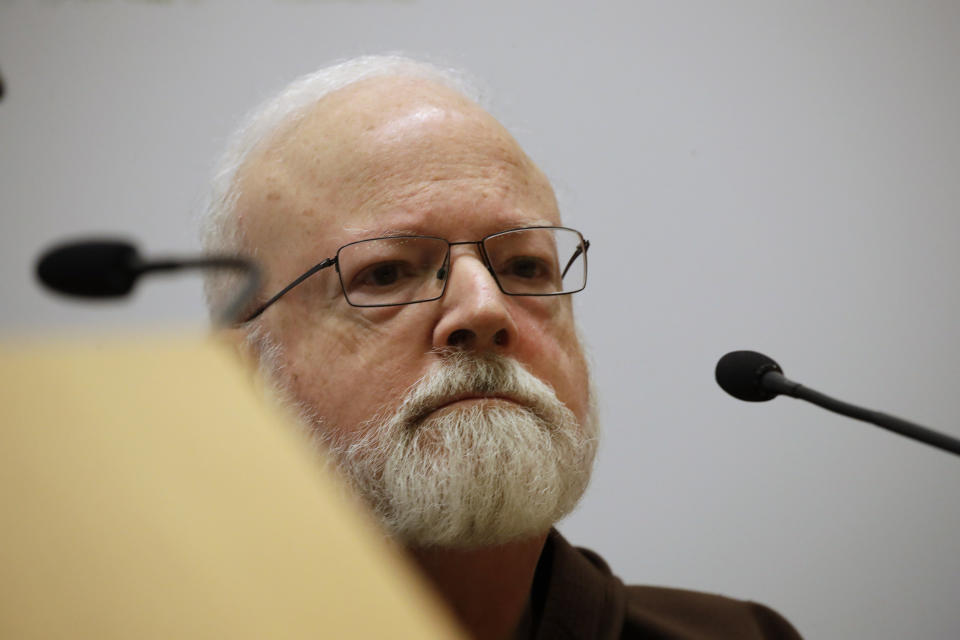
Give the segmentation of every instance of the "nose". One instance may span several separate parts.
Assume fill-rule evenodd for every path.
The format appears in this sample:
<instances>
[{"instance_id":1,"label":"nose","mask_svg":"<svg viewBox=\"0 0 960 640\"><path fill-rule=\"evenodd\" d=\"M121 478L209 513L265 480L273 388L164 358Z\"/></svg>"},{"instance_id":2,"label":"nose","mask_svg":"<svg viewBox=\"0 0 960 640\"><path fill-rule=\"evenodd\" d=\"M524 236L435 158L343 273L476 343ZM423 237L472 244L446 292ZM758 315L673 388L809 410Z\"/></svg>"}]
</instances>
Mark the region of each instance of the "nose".
<instances>
[{"instance_id":1,"label":"nose","mask_svg":"<svg viewBox=\"0 0 960 640\"><path fill-rule=\"evenodd\" d=\"M501 292L496 282L479 255L466 253L462 250L451 256L451 265L445 292L440 301L442 315L434 329L432 345L436 348L456 348L479 351L488 350L506 351L518 338L518 327L512 315L508 296Z\"/></svg>"}]
</instances>

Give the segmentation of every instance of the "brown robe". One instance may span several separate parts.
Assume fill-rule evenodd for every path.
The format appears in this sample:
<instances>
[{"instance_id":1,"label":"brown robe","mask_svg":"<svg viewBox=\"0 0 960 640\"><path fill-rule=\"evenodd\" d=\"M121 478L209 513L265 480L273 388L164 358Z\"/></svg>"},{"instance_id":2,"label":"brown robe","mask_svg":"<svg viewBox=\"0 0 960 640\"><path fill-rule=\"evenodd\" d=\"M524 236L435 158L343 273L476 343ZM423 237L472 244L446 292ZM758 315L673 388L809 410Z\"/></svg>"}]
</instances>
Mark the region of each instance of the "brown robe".
<instances>
[{"instance_id":1,"label":"brown robe","mask_svg":"<svg viewBox=\"0 0 960 640\"><path fill-rule=\"evenodd\" d=\"M757 603L685 590L644 586L626 586L612 573L603 559L591 551L573 547L554 529L549 535L538 565L531 594L530 625L537 640L690 639L771 639L798 640L800 636L790 623L772 609Z\"/></svg>"}]
</instances>

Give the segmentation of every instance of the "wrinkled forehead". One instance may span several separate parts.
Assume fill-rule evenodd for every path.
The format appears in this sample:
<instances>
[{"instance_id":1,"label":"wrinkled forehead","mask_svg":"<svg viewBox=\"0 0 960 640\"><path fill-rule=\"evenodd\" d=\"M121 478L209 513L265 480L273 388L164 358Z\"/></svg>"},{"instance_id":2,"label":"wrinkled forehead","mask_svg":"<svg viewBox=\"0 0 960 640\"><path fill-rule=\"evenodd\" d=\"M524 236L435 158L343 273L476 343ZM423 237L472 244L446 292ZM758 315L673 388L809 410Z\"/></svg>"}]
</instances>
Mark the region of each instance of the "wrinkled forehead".
<instances>
[{"instance_id":1,"label":"wrinkled forehead","mask_svg":"<svg viewBox=\"0 0 960 640\"><path fill-rule=\"evenodd\" d=\"M498 197L500 202L524 201L521 208L538 211L544 222L560 222L550 184L506 130L488 113L452 89L418 78L378 78L359 82L324 97L304 118L282 130L255 151L240 172L237 209L242 230L251 244L262 248L276 238L322 223L330 236L340 229L375 228L377 219L386 212L423 211L427 201L436 206L436 194L441 188L451 207L472 207L468 199Z\"/></svg>"}]
</instances>

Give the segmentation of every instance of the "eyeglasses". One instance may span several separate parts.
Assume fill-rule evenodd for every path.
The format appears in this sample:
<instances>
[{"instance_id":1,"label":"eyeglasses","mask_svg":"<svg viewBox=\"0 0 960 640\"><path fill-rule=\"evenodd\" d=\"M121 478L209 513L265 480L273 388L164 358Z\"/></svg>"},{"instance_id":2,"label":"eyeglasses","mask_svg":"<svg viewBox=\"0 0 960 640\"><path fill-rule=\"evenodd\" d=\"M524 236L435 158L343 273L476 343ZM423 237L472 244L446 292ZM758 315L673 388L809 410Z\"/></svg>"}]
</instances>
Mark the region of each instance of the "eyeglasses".
<instances>
[{"instance_id":1,"label":"eyeglasses","mask_svg":"<svg viewBox=\"0 0 960 640\"><path fill-rule=\"evenodd\" d=\"M439 237L412 235L391 236L357 241L340 247L335 256L318 263L281 290L246 317L243 322L253 320L288 292L316 273L335 265L346 301L354 307L380 307L404 305L436 300L443 296L450 272L450 246L477 244L483 262L503 293L515 296L551 296L572 294L585 289L587 272L586 252L590 245L578 231L564 227L539 226L520 228L491 234L477 241L451 242Z\"/></svg>"}]
</instances>

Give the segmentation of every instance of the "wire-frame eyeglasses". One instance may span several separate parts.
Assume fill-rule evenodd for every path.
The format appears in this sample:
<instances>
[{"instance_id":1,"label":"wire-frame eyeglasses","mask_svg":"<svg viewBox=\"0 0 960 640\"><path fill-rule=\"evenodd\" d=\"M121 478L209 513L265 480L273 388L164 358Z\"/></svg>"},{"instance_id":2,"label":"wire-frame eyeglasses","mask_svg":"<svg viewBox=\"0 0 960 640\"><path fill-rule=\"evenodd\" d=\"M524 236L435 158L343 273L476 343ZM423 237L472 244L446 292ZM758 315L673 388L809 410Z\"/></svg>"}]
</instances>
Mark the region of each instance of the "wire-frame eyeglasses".
<instances>
[{"instance_id":1,"label":"wire-frame eyeglasses","mask_svg":"<svg viewBox=\"0 0 960 640\"><path fill-rule=\"evenodd\" d=\"M334 257L327 258L309 269L249 314L242 322L253 320L288 292L316 273L335 265L346 301L354 307L385 307L432 301L443 297L450 269L450 247L457 245L477 245L483 262L503 293L514 296L545 296L568 295L582 290L586 287L588 242L577 230L556 226L534 226L507 230L489 235L477 241L451 242L439 237L412 235L389 236L352 242L340 247Z\"/></svg>"}]
</instances>

